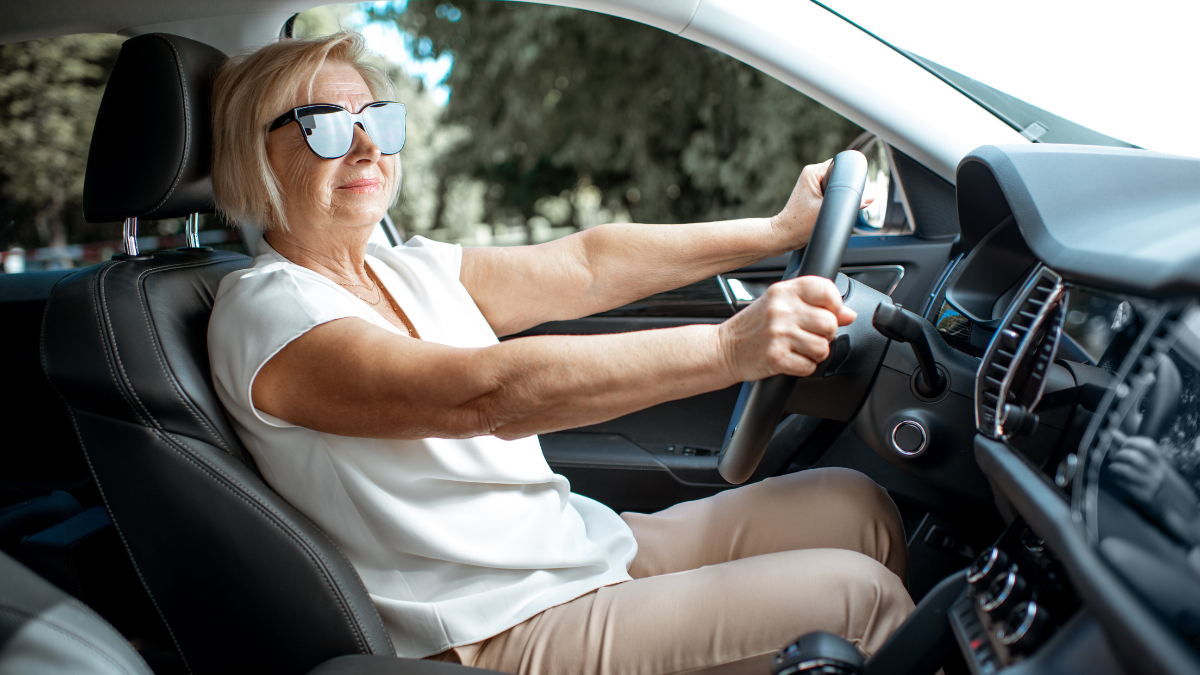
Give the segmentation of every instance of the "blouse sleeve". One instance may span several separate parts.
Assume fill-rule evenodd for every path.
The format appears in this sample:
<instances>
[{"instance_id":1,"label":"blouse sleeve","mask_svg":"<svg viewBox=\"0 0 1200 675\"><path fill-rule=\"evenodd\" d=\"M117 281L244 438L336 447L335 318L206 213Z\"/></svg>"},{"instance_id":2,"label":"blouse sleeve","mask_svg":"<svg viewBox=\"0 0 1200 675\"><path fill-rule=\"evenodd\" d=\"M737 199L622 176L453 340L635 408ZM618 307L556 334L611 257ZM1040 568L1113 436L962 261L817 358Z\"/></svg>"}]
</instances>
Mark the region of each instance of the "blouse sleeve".
<instances>
[{"instance_id":1,"label":"blouse sleeve","mask_svg":"<svg viewBox=\"0 0 1200 675\"><path fill-rule=\"evenodd\" d=\"M410 251L425 254L436 261L438 265L444 268L454 280L461 278L462 248L461 244L452 244L434 241L418 235L413 237L400 247Z\"/></svg>"},{"instance_id":2,"label":"blouse sleeve","mask_svg":"<svg viewBox=\"0 0 1200 675\"><path fill-rule=\"evenodd\" d=\"M253 415L266 424L277 427L296 426L257 409L253 404L251 393L254 380L262 366L287 345L316 326L341 318L361 317L360 310L337 289L307 274L290 269L286 262L234 272L223 279L218 290L208 330L208 344L214 385L223 403L235 417Z\"/></svg>"}]
</instances>

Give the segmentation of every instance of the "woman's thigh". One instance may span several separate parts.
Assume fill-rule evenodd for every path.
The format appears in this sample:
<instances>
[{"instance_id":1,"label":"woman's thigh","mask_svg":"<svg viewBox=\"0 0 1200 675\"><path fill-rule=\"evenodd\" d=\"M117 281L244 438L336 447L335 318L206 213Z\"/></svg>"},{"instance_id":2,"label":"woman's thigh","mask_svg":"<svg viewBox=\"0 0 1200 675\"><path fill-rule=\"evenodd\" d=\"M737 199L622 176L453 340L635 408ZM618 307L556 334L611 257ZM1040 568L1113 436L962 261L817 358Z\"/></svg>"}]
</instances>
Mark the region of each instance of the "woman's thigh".
<instances>
[{"instance_id":1,"label":"woman's thigh","mask_svg":"<svg viewBox=\"0 0 1200 675\"><path fill-rule=\"evenodd\" d=\"M592 675L695 673L766 673L772 655L799 634L822 629L844 636L869 656L910 613L914 605L897 576L869 556L841 549L810 549L767 554L668 575L644 578L607 587L549 610L489 640L456 650L467 665L530 675L573 673Z\"/></svg>"},{"instance_id":2,"label":"woman's thigh","mask_svg":"<svg viewBox=\"0 0 1200 675\"><path fill-rule=\"evenodd\" d=\"M907 550L899 513L886 491L860 472L841 468L825 468L800 471L720 493L709 498L678 504L656 514L622 513L640 547L629 572L636 579L670 573L781 551L822 548L853 550L879 561L904 581L907 573Z\"/></svg>"}]
</instances>

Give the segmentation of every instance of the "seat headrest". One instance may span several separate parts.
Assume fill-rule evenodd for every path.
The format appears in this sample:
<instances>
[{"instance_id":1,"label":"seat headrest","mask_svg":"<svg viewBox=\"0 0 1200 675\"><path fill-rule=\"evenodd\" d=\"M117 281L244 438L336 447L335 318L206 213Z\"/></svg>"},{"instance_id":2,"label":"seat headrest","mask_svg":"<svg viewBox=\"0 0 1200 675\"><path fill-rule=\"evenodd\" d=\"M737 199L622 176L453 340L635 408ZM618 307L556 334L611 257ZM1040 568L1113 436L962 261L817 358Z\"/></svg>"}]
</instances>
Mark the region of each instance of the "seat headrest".
<instances>
[{"instance_id":1,"label":"seat headrest","mask_svg":"<svg viewBox=\"0 0 1200 675\"><path fill-rule=\"evenodd\" d=\"M211 87L216 68L226 59L225 53L192 39L153 32L127 40L121 48L99 107L87 161L83 197L83 211L87 222L112 222L131 217L161 219L214 211L210 173L211 143Z\"/></svg>"}]
</instances>

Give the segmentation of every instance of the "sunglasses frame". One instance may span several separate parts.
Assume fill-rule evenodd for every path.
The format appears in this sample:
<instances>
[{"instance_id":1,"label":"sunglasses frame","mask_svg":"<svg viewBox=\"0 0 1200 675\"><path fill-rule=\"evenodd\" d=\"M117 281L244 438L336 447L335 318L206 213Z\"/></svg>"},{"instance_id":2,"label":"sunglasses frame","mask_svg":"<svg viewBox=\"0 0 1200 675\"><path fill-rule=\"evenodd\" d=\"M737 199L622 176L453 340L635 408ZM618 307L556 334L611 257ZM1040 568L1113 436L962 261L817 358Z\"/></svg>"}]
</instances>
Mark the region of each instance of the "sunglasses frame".
<instances>
[{"instance_id":1,"label":"sunglasses frame","mask_svg":"<svg viewBox=\"0 0 1200 675\"><path fill-rule=\"evenodd\" d=\"M304 127L300 122L301 112L313 108L335 108L347 113L351 120L351 127L360 126L375 143L375 140L367 126L363 115L370 108L382 105L398 105L403 113L406 121L406 109L403 103L392 101L376 101L364 105L356 114L339 105L324 103L310 104L294 108L273 120L268 129L268 134L294 121ZM308 134L302 134L306 144L310 151L320 158L332 160L344 157L353 147L353 134L351 134L351 142L345 151L334 157L328 157L319 153L312 145ZM403 149L406 141L402 141L399 149L393 152L385 152L380 148L381 154L388 155L396 154Z\"/></svg>"}]
</instances>

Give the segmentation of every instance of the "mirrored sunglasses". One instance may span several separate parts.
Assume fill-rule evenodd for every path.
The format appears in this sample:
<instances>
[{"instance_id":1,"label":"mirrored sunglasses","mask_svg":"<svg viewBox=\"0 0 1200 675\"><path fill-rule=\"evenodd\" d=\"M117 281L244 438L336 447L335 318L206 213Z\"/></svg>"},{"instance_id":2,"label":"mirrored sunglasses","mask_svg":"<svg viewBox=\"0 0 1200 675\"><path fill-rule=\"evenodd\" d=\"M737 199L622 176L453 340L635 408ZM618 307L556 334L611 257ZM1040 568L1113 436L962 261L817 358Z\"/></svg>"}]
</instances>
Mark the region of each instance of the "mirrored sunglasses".
<instances>
[{"instance_id":1,"label":"mirrored sunglasses","mask_svg":"<svg viewBox=\"0 0 1200 675\"><path fill-rule=\"evenodd\" d=\"M304 138L311 151L323 159L337 159L347 154L352 148L355 124L360 125L385 156L397 153L404 147L406 110L403 104L390 101L380 101L367 104L357 113L352 113L340 106L329 104L315 104L298 107L276 118L267 131L272 132L294 121L298 122L304 133Z\"/></svg>"}]
</instances>

